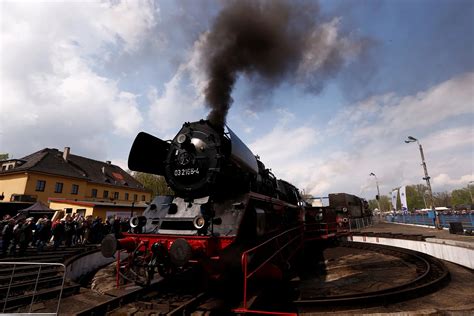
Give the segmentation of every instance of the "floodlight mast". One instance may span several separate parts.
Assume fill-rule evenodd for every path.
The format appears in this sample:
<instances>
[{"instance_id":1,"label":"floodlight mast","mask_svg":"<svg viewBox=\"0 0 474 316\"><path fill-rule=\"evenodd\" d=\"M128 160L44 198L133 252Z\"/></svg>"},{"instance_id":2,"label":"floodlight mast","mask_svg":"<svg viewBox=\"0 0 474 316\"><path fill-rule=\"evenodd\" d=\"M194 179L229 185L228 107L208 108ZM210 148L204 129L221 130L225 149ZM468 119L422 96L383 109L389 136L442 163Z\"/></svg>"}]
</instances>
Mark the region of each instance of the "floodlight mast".
<instances>
[{"instance_id":1,"label":"floodlight mast","mask_svg":"<svg viewBox=\"0 0 474 316\"><path fill-rule=\"evenodd\" d=\"M423 166L424 172L425 177L423 178L426 182L428 188L430 199L430 209L432 209L435 207L433 195L430 182L430 177L429 177L426 164L423 150L422 146L419 141L415 138L411 136L407 136L408 140L405 140L405 143L408 143L417 142L420 152L422 163L421 165Z\"/></svg>"},{"instance_id":2,"label":"floodlight mast","mask_svg":"<svg viewBox=\"0 0 474 316\"><path fill-rule=\"evenodd\" d=\"M380 204L380 194L378 180L376 175L374 175L376 174L372 172L368 175L370 176L374 176L376 181L377 192L377 196L376 201L377 199L378 208L381 215L382 211Z\"/></svg>"}]
</instances>

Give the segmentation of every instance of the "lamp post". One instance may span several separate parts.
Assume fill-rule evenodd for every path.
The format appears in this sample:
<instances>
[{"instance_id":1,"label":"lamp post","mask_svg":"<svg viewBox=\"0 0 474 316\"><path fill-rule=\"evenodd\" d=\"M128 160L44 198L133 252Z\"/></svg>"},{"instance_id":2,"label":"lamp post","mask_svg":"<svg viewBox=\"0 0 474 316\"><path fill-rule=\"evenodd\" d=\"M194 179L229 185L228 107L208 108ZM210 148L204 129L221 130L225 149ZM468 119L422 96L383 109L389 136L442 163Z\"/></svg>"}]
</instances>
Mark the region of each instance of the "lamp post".
<instances>
[{"instance_id":1,"label":"lamp post","mask_svg":"<svg viewBox=\"0 0 474 316\"><path fill-rule=\"evenodd\" d=\"M380 204L380 194L378 180L377 175L376 177L375 173L372 172L368 175L370 176L374 176L376 181L377 193L376 199L377 201L379 212L379 216L381 217L382 210Z\"/></svg>"},{"instance_id":2,"label":"lamp post","mask_svg":"<svg viewBox=\"0 0 474 316\"><path fill-rule=\"evenodd\" d=\"M415 138L411 136L406 137L409 138L404 142L408 144L408 143L417 142L420 152L422 163L421 165L423 166L424 172L425 177L423 178L426 182L427 185L430 198L430 209L432 209L436 213L435 208L433 195L430 182L430 178L428 174L427 168L424 155L422 146L419 141ZM435 215L435 225L438 229L439 224L439 220L438 216Z\"/></svg>"}]
</instances>

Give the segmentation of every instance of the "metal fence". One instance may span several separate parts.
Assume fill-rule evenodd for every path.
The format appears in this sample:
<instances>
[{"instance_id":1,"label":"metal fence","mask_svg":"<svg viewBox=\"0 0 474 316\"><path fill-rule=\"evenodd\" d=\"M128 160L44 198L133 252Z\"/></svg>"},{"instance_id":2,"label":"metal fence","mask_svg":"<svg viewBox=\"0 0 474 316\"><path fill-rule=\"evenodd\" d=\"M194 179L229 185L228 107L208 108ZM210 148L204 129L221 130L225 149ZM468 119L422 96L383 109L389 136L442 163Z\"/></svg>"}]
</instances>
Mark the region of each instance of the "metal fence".
<instances>
[{"instance_id":1,"label":"metal fence","mask_svg":"<svg viewBox=\"0 0 474 316\"><path fill-rule=\"evenodd\" d=\"M386 222L394 222L401 223L422 225L435 227L433 218L429 218L427 214L402 214L400 215L390 215L386 216ZM454 222L458 222L462 223L464 229L474 229L474 214L452 215L438 214L441 226L448 228L450 227L450 223Z\"/></svg>"},{"instance_id":2,"label":"metal fence","mask_svg":"<svg viewBox=\"0 0 474 316\"><path fill-rule=\"evenodd\" d=\"M34 280L34 287L32 291L28 291L28 294L23 296L29 301L29 296L31 296L31 301L30 301L27 314L56 315L59 313L60 303L63 291L66 273L66 266L61 263L48 263L26 262L0 262L0 269L9 273L3 274L3 279L7 281L9 284L1 287L6 288L6 293L1 294L0 306L3 305L2 309L2 313L5 313L8 307L9 299L13 298L17 299L19 295L13 289L16 285L15 281L16 273L21 274L26 269L32 270L32 275L30 280ZM52 313L35 313L31 311L36 298L38 298L38 292L42 289L38 285L41 281L41 274L45 267L50 267L54 266L58 267L58 273L62 273L62 281L57 302L56 312ZM11 269L11 273L7 271Z\"/></svg>"},{"instance_id":3,"label":"metal fence","mask_svg":"<svg viewBox=\"0 0 474 316\"><path fill-rule=\"evenodd\" d=\"M372 226L380 221L380 217L364 217L360 218L350 219L348 221L348 227L347 227L349 231L359 230L364 228L367 227Z\"/></svg>"}]
</instances>

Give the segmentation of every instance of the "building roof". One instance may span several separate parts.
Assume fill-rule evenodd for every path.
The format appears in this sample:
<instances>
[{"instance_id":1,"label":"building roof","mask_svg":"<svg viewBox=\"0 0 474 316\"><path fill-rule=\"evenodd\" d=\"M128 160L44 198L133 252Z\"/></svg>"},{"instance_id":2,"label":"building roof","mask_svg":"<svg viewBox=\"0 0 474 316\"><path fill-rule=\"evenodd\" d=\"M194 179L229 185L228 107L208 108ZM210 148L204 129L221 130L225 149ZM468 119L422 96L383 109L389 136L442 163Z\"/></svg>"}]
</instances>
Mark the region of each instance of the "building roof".
<instances>
[{"instance_id":1,"label":"building roof","mask_svg":"<svg viewBox=\"0 0 474 316\"><path fill-rule=\"evenodd\" d=\"M29 211L50 211L54 212L55 211L51 209L46 205L40 201L39 201L34 204L24 209L20 210L20 212Z\"/></svg>"},{"instance_id":2,"label":"building roof","mask_svg":"<svg viewBox=\"0 0 474 316\"><path fill-rule=\"evenodd\" d=\"M15 167L8 170L0 171L0 175L22 172L38 172L61 176L79 178L93 183L116 186L124 188L130 188L145 191L144 186L121 168L108 162L103 162L72 154L68 154L66 159L63 158L63 152L53 148L46 148L26 156L16 161Z\"/></svg>"}]
</instances>

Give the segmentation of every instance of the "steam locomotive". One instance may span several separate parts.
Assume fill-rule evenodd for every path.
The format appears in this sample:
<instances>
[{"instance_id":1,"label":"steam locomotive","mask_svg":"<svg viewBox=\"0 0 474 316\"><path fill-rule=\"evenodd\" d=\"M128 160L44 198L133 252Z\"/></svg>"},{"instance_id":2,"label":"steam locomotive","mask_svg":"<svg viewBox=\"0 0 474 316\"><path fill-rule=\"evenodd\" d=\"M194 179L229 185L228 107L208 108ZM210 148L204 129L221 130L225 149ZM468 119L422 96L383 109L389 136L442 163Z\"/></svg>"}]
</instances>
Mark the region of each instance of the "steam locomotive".
<instances>
[{"instance_id":1,"label":"steam locomotive","mask_svg":"<svg viewBox=\"0 0 474 316\"><path fill-rule=\"evenodd\" d=\"M240 267L240 256L242 252L285 230L302 224L303 216L302 200L298 188L283 180L277 179L237 136L229 127L214 126L208 119L195 122L186 122L171 141L165 141L143 132L138 134L131 148L128 163L129 169L164 176L170 188L175 192L175 196L157 196L141 216L131 218L131 224L136 233L128 233L122 238L117 240L113 235L107 236L102 243L102 253L106 256L113 256L117 249L125 249L132 254L140 254L142 265L146 271L148 281L157 270L161 276L171 275L192 264L200 264L211 278L220 278L223 270L238 271Z\"/></svg>"},{"instance_id":2,"label":"steam locomotive","mask_svg":"<svg viewBox=\"0 0 474 316\"><path fill-rule=\"evenodd\" d=\"M355 220L365 218L371 218L372 214L367 201L357 196L345 193L332 193L328 195L330 207L335 210L336 216L336 221L338 224L339 228L348 229L349 225L353 225Z\"/></svg>"}]
</instances>

